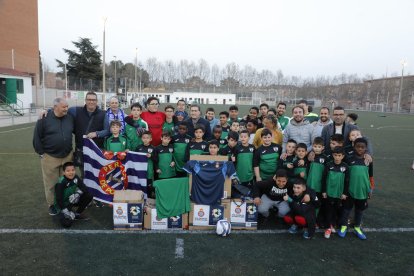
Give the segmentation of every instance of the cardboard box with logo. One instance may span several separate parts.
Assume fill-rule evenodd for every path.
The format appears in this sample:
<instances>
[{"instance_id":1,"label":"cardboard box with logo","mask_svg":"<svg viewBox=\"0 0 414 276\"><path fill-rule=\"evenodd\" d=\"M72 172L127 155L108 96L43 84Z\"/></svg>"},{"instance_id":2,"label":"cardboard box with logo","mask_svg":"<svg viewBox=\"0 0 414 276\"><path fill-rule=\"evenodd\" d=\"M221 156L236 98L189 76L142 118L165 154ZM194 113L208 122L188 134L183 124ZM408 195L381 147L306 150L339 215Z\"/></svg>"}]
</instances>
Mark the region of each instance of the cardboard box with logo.
<instances>
[{"instance_id":1,"label":"cardboard box with logo","mask_svg":"<svg viewBox=\"0 0 414 276\"><path fill-rule=\"evenodd\" d=\"M130 190L116 190L114 195L113 202L113 212L114 230L142 230L143 226L143 215L144 199L142 191Z\"/></svg>"},{"instance_id":2,"label":"cardboard box with logo","mask_svg":"<svg viewBox=\"0 0 414 276\"><path fill-rule=\"evenodd\" d=\"M230 213L229 206L231 205L216 204L218 205L203 205L199 204L191 203L191 209L189 217L189 230L206 230L215 229L217 222L222 219L226 219L229 221L230 217Z\"/></svg>"},{"instance_id":3,"label":"cardboard box with logo","mask_svg":"<svg viewBox=\"0 0 414 276\"><path fill-rule=\"evenodd\" d=\"M243 201L240 199L222 199L222 205L226 206L227 209L229 209L229 215L232 229L239 230L257 230L257 220L258 214L256 205L251 200L247 201Z\"/></svg>"},{"instance_id":4,"label":"cardboard box with logo","mask_svg":"<svg viewBox=\"0 0 414 276\"><path fill-rule=\"evenodd\" d=\"M168 218L158 219L157 214L155 203L155 199L147 199L145 206L144 217L144 229L159 230L188 229L188 213L185 213L179 216L172 217Z\"/></svg>"}]
</instances>

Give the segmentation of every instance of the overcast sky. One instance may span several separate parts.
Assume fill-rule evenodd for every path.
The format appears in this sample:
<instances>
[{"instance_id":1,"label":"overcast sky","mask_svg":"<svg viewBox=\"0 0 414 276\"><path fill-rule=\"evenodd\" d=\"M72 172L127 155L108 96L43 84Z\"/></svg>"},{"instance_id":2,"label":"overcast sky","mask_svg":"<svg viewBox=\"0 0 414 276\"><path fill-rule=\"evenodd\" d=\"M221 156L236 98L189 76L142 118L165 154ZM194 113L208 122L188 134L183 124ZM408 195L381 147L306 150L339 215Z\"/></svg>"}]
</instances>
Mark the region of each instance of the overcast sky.
<instances>
[{"instance_id":1,"label":"overcast sky","mask_svg":"<svg viewBox=\"0 0 414 276\"><path fill-rule=\"evenodd\" d=\"M91 38L94 45L98 45L98 50L102 51L103 18L106 17L106 62L113 60L115 56L124 62L133 62L135 58L135 48L138 48L138 61L143 64L149 57L155 57L162 61L188 59L196 62L202 57L211 65L215 63L221 67L233 61L241 66L250 65L259 70L268 69L276 72L279 68L286 75L293 75L305 77L356 73L361 76L372 74L376 77L381 77L387 73L401 74L401 60L407 60L406 73L414 72L414 21L413 23L414 0L377 1L369 0L213 0L206 1L192 0L153 0L149 1L127 0L38 0L39 12L39 28L40 50L45 61L54 70L56 66L55 58L64 61L68 59L61 48L75 49L71 42L81 37Z\"/></svg>"}]
</instances>

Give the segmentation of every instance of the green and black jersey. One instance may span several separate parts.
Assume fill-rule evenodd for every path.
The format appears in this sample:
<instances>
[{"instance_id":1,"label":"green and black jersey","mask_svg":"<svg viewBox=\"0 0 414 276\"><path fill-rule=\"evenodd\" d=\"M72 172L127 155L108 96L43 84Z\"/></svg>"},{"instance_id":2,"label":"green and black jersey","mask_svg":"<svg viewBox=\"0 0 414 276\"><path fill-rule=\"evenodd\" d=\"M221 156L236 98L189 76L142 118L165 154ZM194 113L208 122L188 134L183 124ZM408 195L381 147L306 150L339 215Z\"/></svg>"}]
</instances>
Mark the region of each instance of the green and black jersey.
<instances>
[{"instance_id":1,"label":"green and black jersey","mask_svg":"<svg viewBox=\"0 0 414 276\"><path fill-rule=\"evenodd\" d=\"M280 160L281 163L280 164L282 168L286 170L288 178L289 179L293 178L294 176L294 169L292 168L288 168L288 165L291 164L293 165L293 163L296 158L296 156L294 155L288 155L285 160Z\"/></svg>"},{"instance_id":2,"label":"green and black jersey","mask_svg":"<svg viewBox=\"0 0 414 276\"><path fill-rule=\"evenodd\" d=\"M136 151L142 153L150 154L150 157L148 158L147 173L147 179L154 180L154 147L151 145L146 146L142 144L143 145L139 145Z\"/></svg>"},{"instance_id":3,"label":"green and black jersey","mask_svg":"<svg viewBox=\"0 0 414 276\"><path fill-rule=\"evenodd\" d=\"M326 156L323 154L315 154L314 161L309 163L309 167L307 174L307 186L313 189L316 193L321 193L322 189L322 180L325 167L326 163Z\"/></svg>"},{"instance_id":4,"label":"green and black jersey","mask_svg":"<svg viewBox=\"0 0 414 276\"><path fill-rule=\"evenodd\" d=\"M177 172L183 172L183 169L182 169L186 162L186 152L187 146L190 142L192 138L188 134L182 135L179 134L174 136L173 135L172 142L174 150L173 154L175 163L175 168Z\"/></svg>"},{"instance_id":5,"label":"green and black jersey","mask_svg":"<svg viewBox=\"0 0 414 276\"><path fill-rule=\"evenodd\" d=\"M282 129L283 131L289 123L290 122L290 118L286 116L283 115L277 118L280 125Z\"/></svg>"},{"instance_id":6,"label":"green and black jersey","mask_svg":"<svg viewBox=\"0 0 414 276\"><path fill-rule=\"evenodd\" d=\"M295 177L299 177L300 175L300 173L304 172L304 177L303 177L306 181L307 177L307 173L308 167L309 162L306 157L304 159L300 159L296 157L293 163L294 169L294 175ZM304 161L304 163L303 165L299 165L299 161L302 160Z\"/></svg>"},{"instance_id":7,"label":"green and black jersey","mask_svg":"<svg viewBox=\"0 0 414 276\"><path fill-rule=\"evenodd\" d=\"M82 192L87 193L87 188L84 184L81 178L76 175L73 179L69 179L64 176L61 176L55 186L55 197L54 204L55 208L59 211L65 208L68 208L71 204L69 201L69 197L77 191L77 189L81 190Z\"/></svg>"},{"instance_id":8,"label":"green and black jersey","mask_svg":"<svg viewBox=\"0 0 414 276\"><path fill-rule=\"evenodd\" d=\"M344 161L339 164L335 164L334 162L329 162L325 167L322 182L322 193L327 193L327 196L331 198L340 198L342 194L348 195L349 183L349 167Z\"/></svg>"},{"instance_id":9,"label":"green and black jersey","mask_svg":"<svg viewBox=\"0 0 414 276\"><path fill-rule=\"evenodd\" d=\"M349 193L352 198L357 199L363 200L368 198L368 195L371 190L370 177L373 177L373 164L372 162L367 166L363 157L361 158L355 155L354 155L349 158L348 163L350 171L349 184Z\"/></svg>"},{"instance_id":10,"label":"green and black jersey","mask_svg":"<svg viewBox=\"0 0 414 276\"><path fill-rule=\"evenodd\" d=\"M220 138L223 139L227 140L228 134L230 131L230 126L223 127L222 125L222 133Z\"/></svg>"},{"instance_id":11,"label":"green and black jersey","mask_svg":"<svg viewBox=\"0 0 414 276\"><path fill-rule=\"evenodd\" d=\"M223 156L227 156L229 159L229 161L231 161L231 157L234 156L235 151L236 147L233 147L233 148L228 145L226 145L226 146L220 149L219 151L219 155Z\"/></svg>"},{"instance_id":12,"label":"green and black jersey","mask_svg":"<svg viewBox=\"0 0 414 276\"><path fill-rule=\"evenodd\" d=\"M165 121L163 124L162 130L163 134L165 132L169 132L171 136L173 136L175 132L174 126L175 126L173 121L169 123Z\"/></svg>"},{"instance_id":13,"label":"green and black jersey","mask_svg":"<svg viewBox=\"0 0 414 276\"><path fill-rule=\"evenodd\" d=\"M160 179L171 178L176 176L176 172L174 167L171 167L171 162L175 161L174 160L173 156L174 150L174 148L172 144L165 146L161 144L161 145L157 146L154 151L154 167L156 172L159 168L161 171L161 173L157 174L159 180Z\"/></svg>"},{"instance_id":14,"label":"green and black jersey","mask_svg":"<svg viewBox=\"0 0 414 276\"><path fill-rule=\"evenodd\" d=\"M104 144L104 149L108 151L117 152L122 152L129 148L128 145L127 138L121 135L117 137L115 137L112 135L105 139Z\"/></svg>"},{"instance_id":15,"label":"green and black jersey","mask_svg":"<svg viewBox=\"0 0 414 276\"><path fill-rule=\"evenodd\" d=\"M279 144L272 143L268 146L262 145L257 148L254 155L253 162L253 167L259 167L260 177L264 180L270 177L273 177L275 173L279 166L280 156L282 152L282 148Z\"/></svg>"},{"instance_id":16,"label":"green and black jersey","mask_svg":"<svg viewBox=\"0 0 414 276\"><path fill-rule=\"evenodd\" d=\"M254 177L253 164L253 160L255 149L256 148L252 145L244 146L240 144L238 144L235 149L234 151L234 155L236 160L236 169L237 175L239 179L242 183L252 181Z\"/></svg>"},{"instance_id":17,"label":"green and black jersey","mask_svg":"<svg viewBox=\"0 0 414 276\"><path fill-rule=\"evenodd\" d=\"M190 155L203 155L208 153L208 143L205 141L198 142L192 141L191 141L187 144L186 153L186 161L190 160Z\"/></svg>"},{"instance_id":18,"label":"green and black jersey","mask_svg":"<svg viewBox=\"0 0 414 276\"><path fill-rule=\"evenodd\" d=\"M141 118L137 120L133 120L133 118L129 116L128 115L125 119L126 124L125 125L125 135L127 139L128 143L129 149L133 151L136 151L137 147L142 144L142 140L140 136L138 135L137 130L141 128L142 129L148 130L148 124L143 120Z\"/></svg>"},{"instance_id":19,"label":"green and black jersey","mask_svg":"<svg viewBox=\"0 0 414 276\"><path fill-rule=\"evenodd\" d=\"M221 149L227 146L228 141L226 140L228 139L223 139L221 138L217 141L219 141L220 147L219 148Z\"/></svg>"}]
</instances>

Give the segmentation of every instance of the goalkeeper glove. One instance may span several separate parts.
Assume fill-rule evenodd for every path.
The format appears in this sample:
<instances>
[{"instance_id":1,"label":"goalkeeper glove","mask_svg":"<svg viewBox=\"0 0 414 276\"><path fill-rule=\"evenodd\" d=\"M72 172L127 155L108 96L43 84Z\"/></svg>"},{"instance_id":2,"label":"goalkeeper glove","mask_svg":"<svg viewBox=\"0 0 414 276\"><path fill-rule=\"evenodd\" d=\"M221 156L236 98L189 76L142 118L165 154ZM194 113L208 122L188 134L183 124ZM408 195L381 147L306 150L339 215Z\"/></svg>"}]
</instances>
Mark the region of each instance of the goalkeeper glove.
<instances>
[{"instance_id":1,"label":"goalkeeper glove","mask_svg":"<svg viewBox=\"0 0 414 276\"><path fill-rule=\"evenodd\" d=\"M75 218L75 213L71 211L68 211L70 210L66 208L61 211L65 218L67 219L74 220Z\"/></svg>"},{"instance_id":2,"label":"goalkeeper glove","mask_svg":"<svg viewBox=\"0 0 414 276\"><path fill-rule=\"evenodd\" d=\"M79 202L80 198L83 193L80 189L77 189L74 194L70 195L69 198L69 202L72 204L77 204Z\"/></svg>"}]
</instances>

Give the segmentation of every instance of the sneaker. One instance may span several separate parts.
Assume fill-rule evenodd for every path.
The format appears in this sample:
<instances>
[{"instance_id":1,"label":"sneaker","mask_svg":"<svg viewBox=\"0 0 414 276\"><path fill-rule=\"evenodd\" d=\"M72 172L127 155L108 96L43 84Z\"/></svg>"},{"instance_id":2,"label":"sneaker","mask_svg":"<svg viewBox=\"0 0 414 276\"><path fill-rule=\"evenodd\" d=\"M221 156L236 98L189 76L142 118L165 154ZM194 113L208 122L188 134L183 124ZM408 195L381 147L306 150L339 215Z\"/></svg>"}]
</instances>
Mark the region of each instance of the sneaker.
<instances>
[{"instance_id":1,"label":"sneaker","mask_svg":"<svg viewBox=\"0 0 414 276\"><path fill-rule=\"evenodd\" d=\"M298 228L297 225L293 224L288 230L289 233L292 234L296 234L298 232Z\"/></svg>"},{"instance_id":2,"label":"sneaker","mask_svg":"<svg viewBox=\"0 0 414 276\"><path fill-rule=\"evenodd\" d=\"M105 206L104 205L102 202L95 200L93 200L94 204L97 208L101 208Z\"/></svg>"},{"instance_id":3,"label":"sneaker","mask_svg":"<svg viewBox=\"0 0 414 276\"><path fill-rule=\"evenodd\" d=\"M329 228L325 230L324 235L325 238L328 239L330 238L332 232L333 231Z\"/></svg>"},{"instance_id":4,"label":"sneaker","mask_svg":"<svg viewBox=\"0 0 414 276\"><path fill-rule=\"evenodd\" d=\"M49 211L48 209L49 215L54 216L58 214L58 212L55 207L56 206L53 205L49 206Z\"/></svg>"},{"instance_id":5,"label":"sneaker","mask_svg":"<svg viewBox=\"0 0 414 276\"><path fill-rule=\"evenodd\" d=\"M354 231L358 238L362 240L366 240L367 238L366 236L362 231L360 227L354 227Z\"/></svg>"},{"instance_id":6,"label":"sneaker","mask_svg":"<svg viewBox=\"0 0 414 276\"><path fill-rule=\"evenodd\" d=\"M347 230L347 226L341 226L340 230L338 232L338 236L341 236L339 237L344 238L346 234Z\"/></svg>"},{"instance_id":7,"label":"sneaker","mask_svg":"<svg viewBox=\"0 0 414 276\"><path fill-rule=\"evenodd\" d=\"M80 213L75 213L75 220L83 220L87 221L85 220L89 220L91 219L82 213L78 214Z\"/></svg>"},{"instance_id":8,"label":"sneaker","mask_svg":"<svg viewBox=\"0 0 414 276\"><path fill-rule=\"evenodd\" d=\"M304 230L303 235L302 235L304 239L310 239L311 238L308 231L306 230Z\"/></svg>"},{"instance_id":9,"label":"sneaker","mask_svg":"<svg viewBox=\"0 0 414 276\"><path fill-rule=\"evenodd\" d=\"M331 233L336 233L336 231L335 227L331 225L330 227Z\"/></svg>"}]
</instances>

